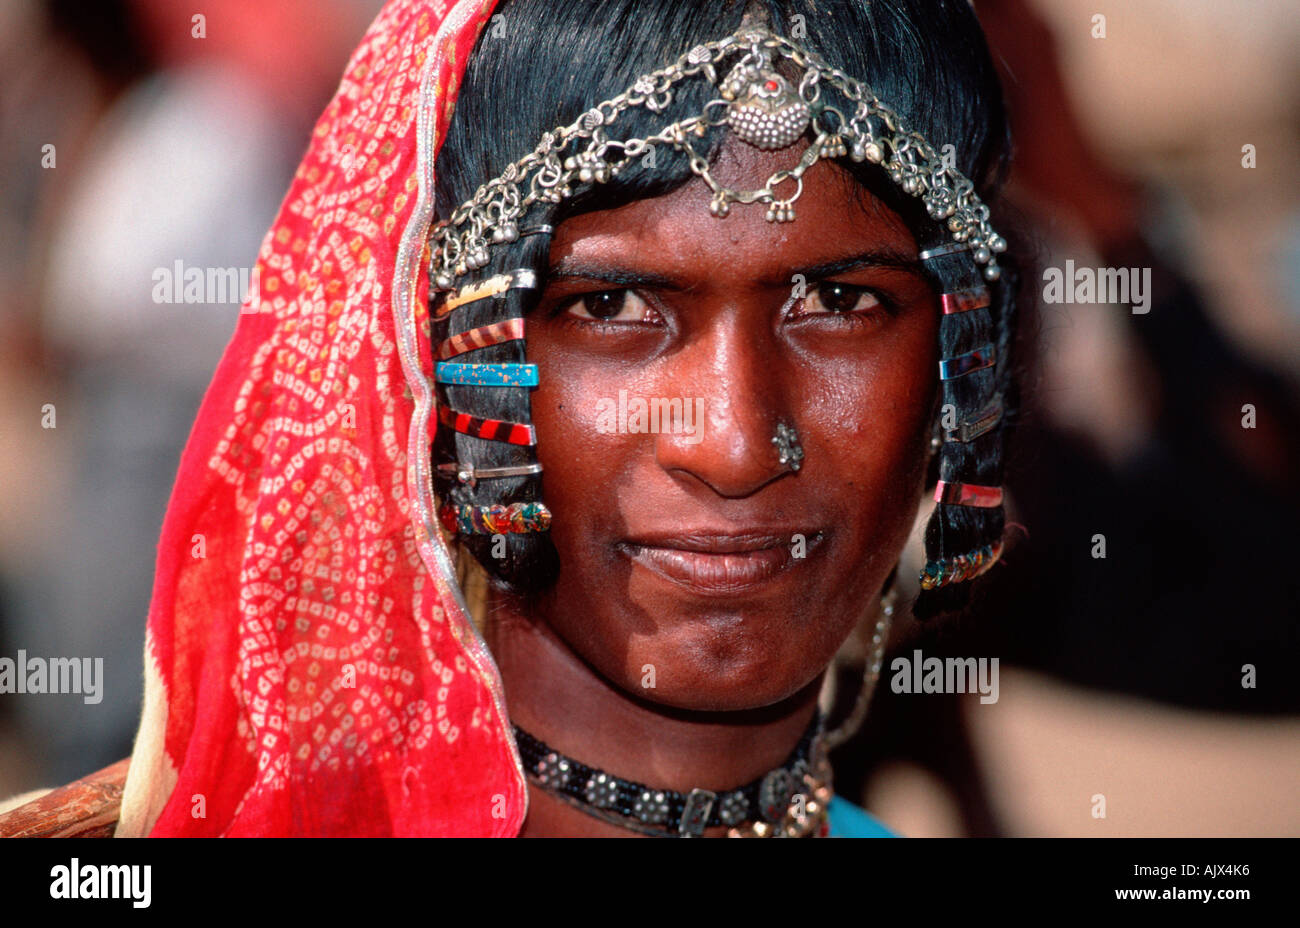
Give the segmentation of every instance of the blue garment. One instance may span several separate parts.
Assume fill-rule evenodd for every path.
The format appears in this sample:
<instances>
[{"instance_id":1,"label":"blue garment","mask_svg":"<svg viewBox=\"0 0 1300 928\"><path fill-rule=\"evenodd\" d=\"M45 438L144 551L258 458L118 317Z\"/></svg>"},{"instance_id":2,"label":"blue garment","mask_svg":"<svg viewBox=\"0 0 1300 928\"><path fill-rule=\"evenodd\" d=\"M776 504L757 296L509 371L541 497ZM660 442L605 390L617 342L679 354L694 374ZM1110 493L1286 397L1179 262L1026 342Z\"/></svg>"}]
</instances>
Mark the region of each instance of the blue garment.
<instances>
[{"instance_id":1,"label":"blue garment","mask_svg":"<svg viewBox=\"0 0 1300 928\"><path fill-rule=\"evenodd\" d=\"M830 837L859 838L898 837L894 833L860 807L836 795L832 797L828 807L828 813L830 828Z\"/></svg>"}]
</instances>

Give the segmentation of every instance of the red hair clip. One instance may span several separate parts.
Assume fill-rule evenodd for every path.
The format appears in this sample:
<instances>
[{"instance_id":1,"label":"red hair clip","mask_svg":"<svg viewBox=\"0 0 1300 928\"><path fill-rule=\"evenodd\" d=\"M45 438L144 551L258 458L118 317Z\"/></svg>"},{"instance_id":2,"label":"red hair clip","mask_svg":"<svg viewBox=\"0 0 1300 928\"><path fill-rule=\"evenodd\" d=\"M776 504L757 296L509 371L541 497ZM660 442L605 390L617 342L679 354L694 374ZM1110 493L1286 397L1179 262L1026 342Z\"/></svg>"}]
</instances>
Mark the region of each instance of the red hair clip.
<instances>
[{"instance_id":1,"label":"red hair clip","mask_svg":"<svg viewBox=\"0 0 1300 928\"><path fill-rule=\"evenodd\" d=\"M993 487L954 482L938 481L934 498L938 503L986 508L993 508L1001 505L1003 501L1003 492L1001 487Z\"/></svg>"}]
</instances>

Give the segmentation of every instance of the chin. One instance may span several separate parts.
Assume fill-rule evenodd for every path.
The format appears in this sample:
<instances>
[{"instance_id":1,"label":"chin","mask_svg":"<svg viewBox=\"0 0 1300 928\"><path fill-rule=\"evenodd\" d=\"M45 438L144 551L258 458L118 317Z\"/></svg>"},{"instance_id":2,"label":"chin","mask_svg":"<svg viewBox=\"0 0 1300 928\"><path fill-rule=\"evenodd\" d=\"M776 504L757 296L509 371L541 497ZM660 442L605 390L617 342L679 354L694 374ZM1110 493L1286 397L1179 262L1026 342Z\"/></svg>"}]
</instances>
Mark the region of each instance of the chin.
<instances>
[{"instance_id":1,"label":"chin","mask_svg":"<svg viewBox=\"0 0 1300 928\"><path fill-rule=\"evenodd\" d=\"M826 668L835 653L833 646L825 656L816 653L790 654L788 622L774 623L779 629L734 613L726 618L713 617L687 622L635 643L628 651L626 662L615 679L630 694L654 704L698 712L740 711L757 709L777 704L799 693ZM653 687L644 684L650 677L648 667L654 667ZM816 634L810 629L804 629L804 634Z\"/></svg>"}]
</instances>

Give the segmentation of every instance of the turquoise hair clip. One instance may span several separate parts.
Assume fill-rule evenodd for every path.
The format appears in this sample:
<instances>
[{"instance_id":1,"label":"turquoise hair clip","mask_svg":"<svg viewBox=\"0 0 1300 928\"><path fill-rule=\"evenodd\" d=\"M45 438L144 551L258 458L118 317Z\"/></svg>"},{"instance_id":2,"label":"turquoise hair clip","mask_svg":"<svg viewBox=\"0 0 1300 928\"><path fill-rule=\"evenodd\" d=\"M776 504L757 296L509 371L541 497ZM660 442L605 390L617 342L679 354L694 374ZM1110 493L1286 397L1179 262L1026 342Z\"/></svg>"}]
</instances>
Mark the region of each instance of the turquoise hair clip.
<instances>
[{"instance_id":1,"label":"turquoise hair clip","mask_svg":"<svg viewBox=\"0 0 1300 928\"><path fill-rule=\"evenodd\" d=\"M436 366L436 378L438 383L445 384L486 387L536 387L539 382L537 365L529 363L457 363L439 362Z\"/></svg>"}]
</instances>

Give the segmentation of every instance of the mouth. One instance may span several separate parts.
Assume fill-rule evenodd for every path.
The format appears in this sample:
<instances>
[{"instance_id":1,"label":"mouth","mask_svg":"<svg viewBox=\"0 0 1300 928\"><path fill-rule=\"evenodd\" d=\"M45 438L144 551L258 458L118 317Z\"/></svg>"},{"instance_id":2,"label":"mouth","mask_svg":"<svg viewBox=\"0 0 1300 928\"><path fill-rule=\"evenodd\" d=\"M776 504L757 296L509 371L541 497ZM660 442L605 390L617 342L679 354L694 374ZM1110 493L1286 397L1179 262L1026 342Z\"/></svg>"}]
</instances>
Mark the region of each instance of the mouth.
<instances>
[{"instance_id":1,"label":"mouth","mask_svg":"<svg viewBox=\"0 0 1300 928\"><path fill-rule=\"evenodd\" d=\"M665 580L704 596L733 595L760 588L803 562L824 540L824 533L819 531L772 531L761 530L735 533L690 532L625 540L616 546L629 559Z\"/></svg>"}]
</instances>

